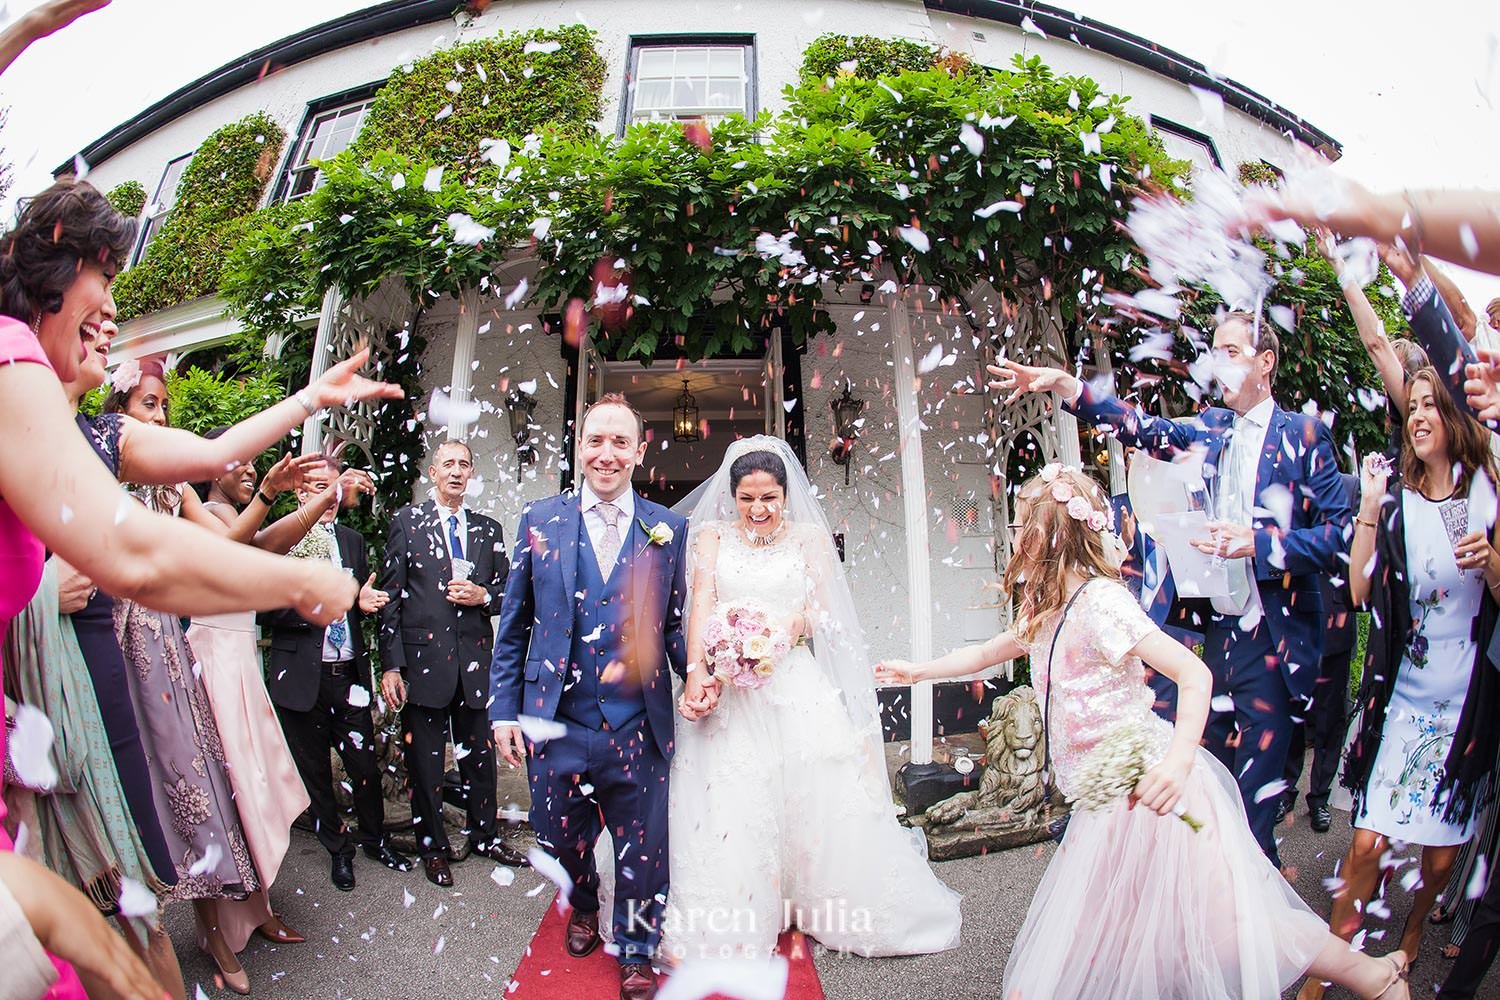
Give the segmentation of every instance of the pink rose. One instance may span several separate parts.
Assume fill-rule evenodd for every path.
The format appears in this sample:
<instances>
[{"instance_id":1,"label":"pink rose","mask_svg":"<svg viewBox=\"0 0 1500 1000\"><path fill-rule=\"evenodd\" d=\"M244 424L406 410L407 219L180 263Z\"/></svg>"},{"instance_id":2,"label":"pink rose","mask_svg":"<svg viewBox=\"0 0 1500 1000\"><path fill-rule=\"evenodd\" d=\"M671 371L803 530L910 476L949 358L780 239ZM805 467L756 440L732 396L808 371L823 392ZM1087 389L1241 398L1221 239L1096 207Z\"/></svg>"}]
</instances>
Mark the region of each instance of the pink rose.
<instances>
[{"instance_id":1,"label":"pink rose","mask_svg":"<svg viewBox=\"0 0 1500 1000\"><path fill-rule=\"evenodd\" d=\"M1050 484L1054 482L1062 469L1061 463L1049 463L1041 470L1040 477L1043 482Z\"/></svg>"},{"instance_id":2,"label":"pink rose","mask_svg":"<svg viewBox=\"0 0 1500 1000\"><path fill-rule=\"evenodd\" d=\"M1095 510L1088 515L1087 521L1089 528L1095 531L1102 531L1107 527L1108 522L1103 512Z\"/></svg>"},{"instance_id":3,"label":"pink rose","mask_svg":"<svg viewBox=\"0 0 1500 1000\"><path fill-rule=\"evenodd\" d=\"M1088 521L1091 514L1098 514L1086 498L1080 495L1076 495L1067 501L1067 512L1073 519L1081 521Z\"/></svg>"},{"instance_id":4,"label":"pink rose","mask_svg":"<svg viewBox=\"0 0 1500 1000\"><path fill-rule=\"evenodd\" d=\"M1070 502L1075 496L1075 492L1071 483L1066 480L1059 480L1052 483L1051 490L1051 495L1056 502L1065 503Z\"/></svg>"}]
</instances>

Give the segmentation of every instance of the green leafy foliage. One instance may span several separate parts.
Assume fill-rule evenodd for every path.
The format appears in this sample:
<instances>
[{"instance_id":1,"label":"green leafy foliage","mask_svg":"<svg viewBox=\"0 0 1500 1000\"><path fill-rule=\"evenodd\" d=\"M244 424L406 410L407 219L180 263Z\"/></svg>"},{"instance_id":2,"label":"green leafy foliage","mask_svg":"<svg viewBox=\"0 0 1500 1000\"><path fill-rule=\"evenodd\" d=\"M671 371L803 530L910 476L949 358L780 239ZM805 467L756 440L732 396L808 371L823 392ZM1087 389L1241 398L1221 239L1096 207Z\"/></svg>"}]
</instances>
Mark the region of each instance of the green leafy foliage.
<instances>
[{"instance_id":1,"label":"green leafy foliage","mask_svg":"<svg viewBox=\"0 0 1500 1000\"><path fill-rule=\"evenodd\" d=\"M399 70L377 94L361 134L349 152L356 161L369 160L378 150L398 151L447 168L464 178L495 170L483 157L482 140L506 139L517 143L524 135L551 130L570 137L581 137L602 114L601 91L607 68L595 47L595 32L578 24L489 37L438 51Z\"/></svg>"},{"instance_id":2,"label":"green leafy foliage","mask_svg":"<svg viewBox=\"0 0 1500 1000\"><path fill-rule=\"evenodd\" d=\"M287 392L273 373L259 373L235 377L225 376L194 366L185 374L168 374L167 383L172 425L201 435L217 426L231 426L282 400Z\"/></svg>"},{"instance_id":3,"label":"green leafy foliage","mask_svg":"<svg viewBox=\"0 0 1500 1000\"><path fill-rule=\"evenodd\" d=\"M134 180L127 180L117 185L108 192L106 197L116 211L129 218L138 218L144 207L147 195L142 183Z\"/></svg>"},{"instance_id":4,"label":"green leafy foliage","mask_svg":"<svg viewBox=\"0 0 1500 1000\"><path fill-rule=\"evenodd\" d=\"M218 291L226 254L245 230L245 217L254 212L278 159L285 137L283 130L265 113L256 113L214 131L196 151L179 184L176 201L163 226L151 242L143 260L121 274L113 287L121 321Z\"/></svg>"},{"instance_id":5,"label":"green leafy foliage","mask_svg":"<svg viewBox=\"0 0 1500 1000\"><path fill-rule=\"evenodd\" d=\"M940 56L930 45L906 39L887 39L874 36L849 36L829 33L816 39L804 50L801 74L804 81L813 82L850 75L868 80L892 76L911 70L918 71L933 68Z\"/></svg>"}]
</instances>

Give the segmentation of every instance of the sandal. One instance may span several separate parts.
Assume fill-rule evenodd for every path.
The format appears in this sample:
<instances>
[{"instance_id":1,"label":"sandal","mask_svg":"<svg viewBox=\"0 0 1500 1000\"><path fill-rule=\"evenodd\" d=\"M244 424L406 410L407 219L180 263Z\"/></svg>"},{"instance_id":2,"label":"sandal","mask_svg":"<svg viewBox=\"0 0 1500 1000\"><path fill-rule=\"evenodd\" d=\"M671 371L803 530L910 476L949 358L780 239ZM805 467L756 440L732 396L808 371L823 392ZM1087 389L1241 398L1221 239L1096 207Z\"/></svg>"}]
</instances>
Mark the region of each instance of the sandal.
<instances>
[{"instance_id":1,"label":"sandal","mask_svg":"<svg viewBox=\"0 0 1500 1000\"><path fill-rule=\"evenodd\" d=\"M1397 950L1379 959L1391 965L1391 979L1383 990L1374 996L1373 1000L1410 1000L1410 990L1407 978L1409 967L1409 962L1404 952Z\"/></svg>"}]
</instances>

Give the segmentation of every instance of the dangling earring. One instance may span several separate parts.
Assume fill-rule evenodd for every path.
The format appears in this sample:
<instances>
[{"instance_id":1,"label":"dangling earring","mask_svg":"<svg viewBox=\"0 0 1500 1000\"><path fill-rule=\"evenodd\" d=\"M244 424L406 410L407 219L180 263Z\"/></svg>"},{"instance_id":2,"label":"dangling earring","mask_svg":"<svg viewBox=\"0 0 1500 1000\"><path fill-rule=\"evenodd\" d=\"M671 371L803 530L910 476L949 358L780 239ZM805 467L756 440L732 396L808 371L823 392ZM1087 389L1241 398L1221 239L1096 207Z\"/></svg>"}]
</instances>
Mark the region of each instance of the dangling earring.
<instances>
[{"instance_id":1,"label":"dangling earring","mask_svg":"<svg viewBox=\"0 0 1500 1000\"><path fill-rule=\"evenodd\" d=\"M34 313L33 317L28 325L34 335L39 335L39 330L41 318L41 312Z\"/></svg>"}]
</instances>

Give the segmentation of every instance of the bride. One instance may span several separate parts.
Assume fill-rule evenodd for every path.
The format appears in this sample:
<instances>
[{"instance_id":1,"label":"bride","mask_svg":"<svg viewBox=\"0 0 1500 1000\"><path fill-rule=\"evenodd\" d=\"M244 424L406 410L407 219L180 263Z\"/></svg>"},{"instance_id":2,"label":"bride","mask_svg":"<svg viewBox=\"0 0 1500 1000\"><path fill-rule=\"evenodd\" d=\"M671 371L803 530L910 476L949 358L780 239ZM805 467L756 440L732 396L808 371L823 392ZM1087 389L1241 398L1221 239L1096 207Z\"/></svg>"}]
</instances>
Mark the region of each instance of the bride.
<instances>
[{"instance_id":1,"label":"bride","mask_svg":"<svg viewBox=\"0 0 1500 1000\"><path fill-rule=\"evenodd\" d=\"M789 651L744 678L749 687L718 673L713 711L699 715L692 702L678 703L687 722L678 722L670 780L670 891L665 922L666 951L678 959L770 956L782 931L794 925L828 948L869 956L929 953L957 947L961 924L959 896L940 882L925 863L918 835L897 824L886 772L873 676L849 587L834 551L830 526L789 446L778 438L758 436L732 444L718 472L676 508L688 514L692 565L689 584L688 659L704 665L712 623L733 607L750 608L771 625Z\"/></svg>"}]
</instances>

